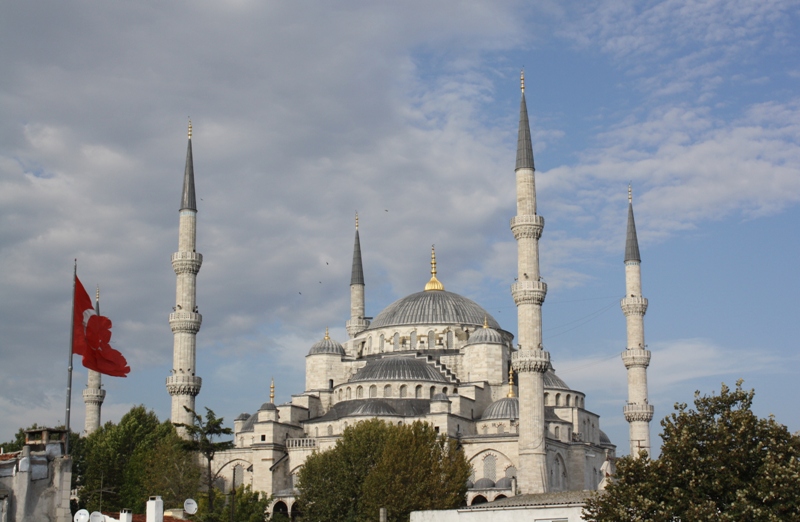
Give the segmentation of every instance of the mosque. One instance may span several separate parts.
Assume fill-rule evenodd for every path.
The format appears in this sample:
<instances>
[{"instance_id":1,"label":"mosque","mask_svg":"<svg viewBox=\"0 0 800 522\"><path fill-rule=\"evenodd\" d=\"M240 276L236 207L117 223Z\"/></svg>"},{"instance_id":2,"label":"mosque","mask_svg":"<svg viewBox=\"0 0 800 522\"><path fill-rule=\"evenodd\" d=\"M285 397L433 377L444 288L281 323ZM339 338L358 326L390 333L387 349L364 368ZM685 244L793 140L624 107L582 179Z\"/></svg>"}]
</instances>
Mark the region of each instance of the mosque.
<instances>
[{"instance_id":1,"label":"mosque","mask_svg":"<svg viewBox=\"0 0 800 522\"><path fill-rule=\"evenodd\" d=\"M518 339L477 303L447 289L437 278L435 250L431 252L430 279L421 291L399 299L371 318L365 309L365 284L357 216L350 286L350 316L346 323L347 339L339 342L327 334L310 348L306 357L305 388L285 404L274 404L274 390L256 412L240 414L234 421L235 448L216 455L214 465L232 464L219 472L223 481L249 484L275 498L272 510L292 515L297 472L311 453L331 448L346 428L366 419L379 418L398 425L420 420L433 424L437 432L459 441L474 471L468 483L468 506L522 494L599 489L612 471L617 448L601 429L599 416L591 411L585 394L557 377L542 343L542 306L548 289L539 272L539 242L545 222L537 213L533 155L523 76L515 173L517 209L510 226L518 246L518 274L510 289L518 311ZM166 386L172 398L172 421L190 423L183 406L192 408L202 382L195 369L195 338L203 320L196 307L196 278L203 256L195 251L196 212L190 126L179 226L179 249L171 258L177 278L176 306L169 319L174 336L174 363ZM629 398L622 411L630 426L631 455L650 448L649 427L654 407L648 402L646 371L651 357L644 342L643 319L648 303L641 293L640 257L630 195L625 259L626 289L621 305L627 324L627 347L621 355L628 372Z\"/></svg>"}]
</instances>

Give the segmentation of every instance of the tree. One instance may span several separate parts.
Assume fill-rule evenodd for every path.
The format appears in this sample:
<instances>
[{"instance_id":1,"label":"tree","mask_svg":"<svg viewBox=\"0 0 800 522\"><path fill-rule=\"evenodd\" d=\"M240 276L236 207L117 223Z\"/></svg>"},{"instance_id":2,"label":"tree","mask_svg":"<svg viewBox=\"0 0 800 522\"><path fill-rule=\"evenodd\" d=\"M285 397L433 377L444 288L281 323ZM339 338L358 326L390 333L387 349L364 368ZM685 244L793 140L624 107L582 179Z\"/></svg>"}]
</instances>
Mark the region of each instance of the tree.
<instances>
[{"instance_id":1,"label":"tree","mask_svg":"<svg viewBox=\"0 0 800 522\"><path fill-rule=\"evenodd\" d=\"M462 450L444 436L438 436L430 425L421 422L395 427L376 418L348 427L333 449L311 455L299 472L297 486L300 491L297 505L307 520L347 521L374 520L380 507L387 507L389 520L408 520L408 514L415 509L442 509L462 505L470 469Z\"/></svg>"},{"instance_id":2,"label":"tree","mask_svg":"<svg viewBox=\"0 0 800 522\"><path fill-rule=\"evenodd\" d=\"M676 404L676 412L662 420L662 453L658 460L623 458L617 462L616 480L607 487L605 493L591 497L584 511L585 519L591 521L641 521L706 520L725 521L744 520L777 521L800 520L800 497L796 490L800 477L800 438L772 418L760 419L751 410L754 390L744 391L740 380L733 391L723 384L719 395L703 396L695 392L695 409L687 409L687 404Z\"/></svg>"},{"instance_id":3,"label":"tree","mask_svg":"<svg viewBox=\"0 0 800 522\"><path fill-rule=\"evenodd\" d=\"M21 450L25 444L25 429L19 428L17 432L15 433L14 440L9 442L0 443L0 448L4 454L5 453L16 452ZM38 427L36 423L27 429L34 429Z\"/></svg>"},{"instance_id":4,"label":"tree","mask_svg":"<svg viewBox=\"0 0 800 522\"><path fill-rule=\"evenodd\" d=\"M231 428L221 426L224 418L217 418L212 410L206 407L206 416L204 420L202 415L197 414L193 409L183 406L192 416L193 424L175 423L175 426L185 429L188 440L183 440L182 445L185 449L199 453L205 457L207 466L206 473L206 484L208 496L208 512L213 515L208 520L214 520L214 499L215 495L214 484L217 474L212 473L212 462L216 453L230 449L234 447L233 441L223 441L215 442L214 438L233 434Z\"/></svg>"},{"instance_id":5,"label":"tree","mask_svg":"<svg viewBox=\"0 0 800 522\"><path fill-rule=\"evenodd\" d=\"M412 510L453 509L463 505L471 468L463 453L458 447L456 441L437 434L433 426L423 422L415 422L410 425L397 426L391 429L380 459L364 481L360 515L361 520L373 520L381 507L387 507L387 519L392 522L408 521Z\"/></svg>"},{"instance_id":6,"label":"tree","mask_svg":"<svg viewBox=\"0 0 800 522\"><path fill-rule=\"evenodd\" d=\"M237 522L264 522L267 517L267 512L271 499L263 493L254 490L248 485L241 485L234 490L233 508L231 506L231 494L226 494L227 504L219 502L215 503L214 512L209 512L208 507L208 501L204 498L200 500L197 518L201 520L229 520L233 509L233 518Z\"/></svg>"}]
</instances>

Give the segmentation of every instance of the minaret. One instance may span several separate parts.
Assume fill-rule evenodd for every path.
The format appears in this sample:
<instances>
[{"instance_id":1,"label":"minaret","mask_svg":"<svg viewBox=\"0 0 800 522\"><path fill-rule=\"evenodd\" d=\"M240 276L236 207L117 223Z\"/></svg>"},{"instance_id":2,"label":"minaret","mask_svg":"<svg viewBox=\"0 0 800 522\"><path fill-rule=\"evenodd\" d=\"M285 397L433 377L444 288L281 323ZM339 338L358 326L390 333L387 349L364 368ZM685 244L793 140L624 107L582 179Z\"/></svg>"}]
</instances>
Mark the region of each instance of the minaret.
<instances>
[{"instance_id":1,"label":"minaret","mask_svg":"<svg viewBox=\"0 0 800 522\"><path fill-rule=\"evenodd\" d=\"M643 319L648 306L648 300L642 296L641 285L641 263L632 204L632 191L629 185L628 192L629 207L628 212L627 233L624 264L625 268L626 292L621 301L621 308L626 317L627 335L627 348L622 354L628 377L628 401L624 408L624 415L630 426L630 454L638 458L640 451L644 450L651 454L649 424L654 414L654 407L648 403L647 371L652 353L646 349Z\"/></svg>"},{"instance_id":2,"label":"minaret","mask_svg":"<svg viewBox=\"0 0 800 522\"><path fill-rule=\"evenodd\" d=\"M369 320L365 318L365 283L362 262L359 232L358 228L359 226L358 215L356 212L355 221L355 237L353 257L350 288L351 304L351 316L345 325L350 338L354 338L359 333L368 328L369 324Z\"/></svg>"},{"instance_id":3,"label":"minaret","mask_svg":"<svg viewBox=\"0 0 800 522\"><path fill-rule=\"evenodd\" d=\"M521 98L516 169L517 214L511 221L511 229L518 244L518 278L511 288L513 297L518 309L518 335L519 351L512 353L512 365L518 377L519 409L519 458L518 483L521 493L534 493L547 492L548 486L545 440L544 399L544 374L550 366L550 354L543 349L541 306L545 299L547 287L540 277L539 266L539 241L544 225L544 218L536 214L535 171L527 109L524 91L524 71L521 75Z\"/></svg>"},{"instance_id":4,"label":"minaret","mask_svg":"<svg viewBox=\"0 0 800 522\"><path fill-rule=\"evenodd\" d=\"M179 240L178 251L172 255L172 265L177 277L176 290L176 305L169 317L170 326L174 335L173 366L171 374L166 381L167 390L172 397L171 422L189 424L193 421L191 414L185 411L185 407L195 410L195 397L200 391L202 379L196 376L196 335L200 328L202 320L196 305L196 277L202 263L202 255L196 252L196 216L197 212L194 179L192 152L192 126L189 120L188 133L188 143L179 220Z\"/></svg>"},{"instance_id":5,"label":"minaret","mask_svg":"<svg viewBox=\"0 0 800 522\"><path fill-rule=\"evenodd\" d=\"M93 370L88 370L88 380L86 389L82 392L86 411L84 433L87 437L101 426L101 407L107 392L101 388L101 374ZM100 293L98 285L96 293L96 298L95 309L97 316L100 316L100 307L99 303Z\"/></svg>"}]
</instances>

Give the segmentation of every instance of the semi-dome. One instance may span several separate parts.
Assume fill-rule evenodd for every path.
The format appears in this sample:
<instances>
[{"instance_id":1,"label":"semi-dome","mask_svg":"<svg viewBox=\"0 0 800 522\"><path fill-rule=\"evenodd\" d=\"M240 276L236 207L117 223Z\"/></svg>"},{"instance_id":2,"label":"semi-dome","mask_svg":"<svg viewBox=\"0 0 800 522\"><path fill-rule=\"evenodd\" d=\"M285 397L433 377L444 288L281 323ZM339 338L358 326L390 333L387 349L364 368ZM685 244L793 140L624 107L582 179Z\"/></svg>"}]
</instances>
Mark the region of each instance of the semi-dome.
<instances>
[{"instance_id":1,"label":"semi-dome","mask_svg":"<svg viewBox=\"0 0 800 522\"><path fill-rule=\"evenodd\" d=\"M259 410L259 411L263 411L267 410L272 411L277 409L275 405L273 403L269 402L264 402L266 403L263 403Z\"/></svg>"},{"instance_id":2,"label":"semi-dome","mask_svg":"<svg viewBox=\"0 0 800 522\"><path fill-rule=\"evenodd\" d=\"M425 324L445 324L482 326L485 319L489 327L500 330L500 326L494 318L474 301L454 293L443 290L439 291L424 291L409 295L394 302L377 315L370 325L369 330L394 326Z\"/></svg>"},{"instance_id":3,"label":"semi-dome","mask_svg":"<svg viewBox=\"0 0 800 522\"><path fill-rule=\"evenodd\" d=\"M449 382L443 374L424 360L406 356L399 357L387 357L369 362L351 378L349 382L370 381L418 381Z\"/></svg>"},{"instance_id":4,"label":"semi-dome","mask_svg":"<svg viewBox=\"0 0 800 522\"><path fill-rule=\"evenodd\" d=\"M449 398L448 398L446 394L439 392L441 393L436 393L431 399L431 401L440 402L451 402Z\"/></svg>"},{"instance_id":5,"label":"semi-dome","mask_svg":"<svg viewBox=\"0 0 800 522\"><path fill-rule=\"evenodd\" d=\"M384 401L376 400L371 400L359 406L351 415L354 416L370 416L393 415L397 415L397 411Z\"/></svg>"},{"instance_id":6,"label":"semi-dome","mask_svg":"<svg viewBox=\"0 0 800 522\"><path fill-rule=\"evenodd\" d=\"M343 356L346 355L345 351L342 345L336 341L330 338L327 328L326 329L325 337L313 345L307 355L324 354L331 354Z\"/></svg>"},{"instance_id":7,"label":"semi-dome","mask_svg":"<svg viewBox=\"0 0 800 522\"><path fill-rule=\"evenodd\" d=\"M488 406L481 417L482 420L507 419L515 419L519 418L519 400L515 397L508 397L497 400Z\"/></svg>"},{"instance_id":8,"label":"semi-dome","mask_svg":"<svg viewBox=\"0 0 800 522\"><path fill-rule=\"evenodd\" d=\"M495 482L490 479L485 477L476 481L474 485L473 489L493 489L495 486Z\"/></svg>"},{"instance_id":9,"label":"semi-dome","mask_svg":"<svg viewBox=\"0 0 800 522\"><path fill-rule=\"evenodd\" d=\"M496 482L495 487L495 488L502 489L510 489L512 486L512 478L508 477L503 477Z\"/></svg>"},{"instance_id":10,"label":"semi-dome","mask_svg":"<svg viewBox=\"0 0 800 522\"><path fill-rule=\"evenodd\" d=\"M545 388L554 388L561 389L570 390L570 387L560 378L556 375L552 368L550 368L544 373L544 377L543 379Z\"/></svg>"}]
</instances>

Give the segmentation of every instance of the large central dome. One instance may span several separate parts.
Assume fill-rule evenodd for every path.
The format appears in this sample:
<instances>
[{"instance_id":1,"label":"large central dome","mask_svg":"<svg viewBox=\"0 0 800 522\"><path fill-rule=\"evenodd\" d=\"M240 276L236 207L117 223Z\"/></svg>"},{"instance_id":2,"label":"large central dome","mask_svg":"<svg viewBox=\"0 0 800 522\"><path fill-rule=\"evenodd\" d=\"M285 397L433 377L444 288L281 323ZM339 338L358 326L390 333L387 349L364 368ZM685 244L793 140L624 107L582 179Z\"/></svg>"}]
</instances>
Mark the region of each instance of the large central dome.
<instances>
[{"instance_id":1,"label":"large central dome","mask_svg":"<svg viewBox=\"0 0 800 522\"><path fill-rule=\"evenodd\" d=\"M394 302L377 315L370 325L369 330L394 326L429 324L441 324L483 326L485 318L489 327L500 330L500 326L494 318L474 301L454 293L441 290L437 291L424 291L409 295Z\"/></svg>"}]
</instances>

